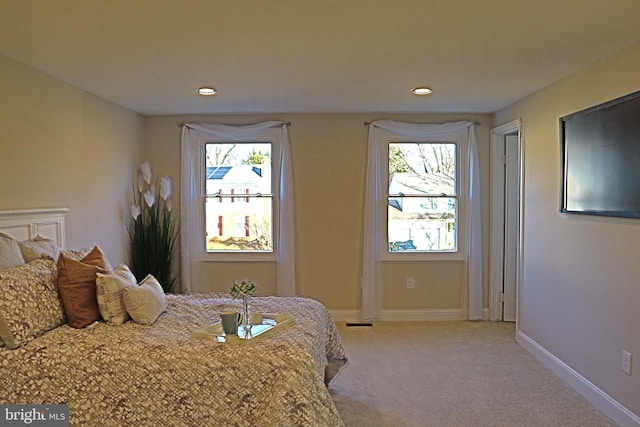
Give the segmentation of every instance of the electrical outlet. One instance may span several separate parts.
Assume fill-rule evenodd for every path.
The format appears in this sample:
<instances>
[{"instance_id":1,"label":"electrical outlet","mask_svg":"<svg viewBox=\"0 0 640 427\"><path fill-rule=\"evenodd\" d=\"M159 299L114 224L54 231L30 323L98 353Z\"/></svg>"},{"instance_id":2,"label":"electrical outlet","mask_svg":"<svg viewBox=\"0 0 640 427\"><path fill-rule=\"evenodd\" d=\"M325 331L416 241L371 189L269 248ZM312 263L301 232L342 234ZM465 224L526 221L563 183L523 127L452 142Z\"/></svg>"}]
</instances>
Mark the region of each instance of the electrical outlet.
<instances>
[{"instance_id":1,"label":"electrical outlet","mask_svg":"<svg viewBox=\"0 0 640 427\"><path fill-rule=\"evenodd\" d=\"M406 281L408 290L414 290L415 288L415 278L413 277L407 277Z\"/></svg>"},{"instance_id":2,"label":"electrical outlet","mask_svg":"<svg viewBox=\"0 0 640 427\"><path fill-rule=\"evenodd\" d=\"M631 375L632 356L630 352L623 350L622 366L622 370L629 375Z\"/></svg>"}]
</instances>

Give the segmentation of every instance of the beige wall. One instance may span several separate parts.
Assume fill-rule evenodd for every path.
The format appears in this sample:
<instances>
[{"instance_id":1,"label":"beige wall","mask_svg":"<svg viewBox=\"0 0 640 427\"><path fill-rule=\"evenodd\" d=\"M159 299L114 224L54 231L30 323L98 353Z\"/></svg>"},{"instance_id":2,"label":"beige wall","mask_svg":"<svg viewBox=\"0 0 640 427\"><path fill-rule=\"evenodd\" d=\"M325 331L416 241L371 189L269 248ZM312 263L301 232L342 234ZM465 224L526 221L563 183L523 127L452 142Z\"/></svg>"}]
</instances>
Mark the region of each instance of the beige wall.
<instances>
[{"instance_id":1,"label":"beige wall","mask_svg":"<svg viewBox=\"0 0 640 427\"><path fill-rule=\"evenodd\" d=\"M145 118L145 139L146 155L155 167L169 173L177 184L179 180L180 136L179 123L191 121L212 123L247 124L273 119L291 121L290 134L295 197L297 261L296 270L298 294L318 299L333 310L360 310L360 282L362 259L362 230L367 133L363 122L387 118L412 122L437 123L466 119L482 121L477 131L478 143L482 166L483 192L488 196L489 158L489 117L484 115L312 114L282 114L266 116L213 115L195 116L158 116ZM384 309L459 309L461 305L462 274L463 263L383 263ZM219 263L201 263L195 274L199 291L227 291L232 280L249 276L258 282L262 294L275 292L276 273L273 264ZM406 290L406 276L416 277L416 291ZM485 203L485 232L488 228L488 203Z\"/></svg>"},{"instance_id":2,"label":"beige wall","mask_svg":"<svg viewBox=\"0 0 640 427\"><path fill-rule=\"evenodd\" d=\"M493 119L495 126L522 117L524 153L524 263L519 326L520 330L592 383L636 414L640 414L640 337L638 330L640 323L640 220L560 214L561 158L558 121L560 117L636 91L640 90L640 44L636 44L557 83L496 114ZM630 351L635 359L632 377L622 372L621 365L623 348Z\"/></svg>"},{"instance_id":3,"label":"beige wall","mask_svg":"<svg viewBox=\"0 0 640 427\"><path fill-rule=\"evenodd\" d=\"M67 244L71 249L97 244L105 251L113 264L126 260L126 236L122 223L122 216L131 188L131 177L141 153L143 125L142 117L0 55L0 148L0 209L16 209L50 207L70 207L67 219Z\"/></svg>"}]
</instances>

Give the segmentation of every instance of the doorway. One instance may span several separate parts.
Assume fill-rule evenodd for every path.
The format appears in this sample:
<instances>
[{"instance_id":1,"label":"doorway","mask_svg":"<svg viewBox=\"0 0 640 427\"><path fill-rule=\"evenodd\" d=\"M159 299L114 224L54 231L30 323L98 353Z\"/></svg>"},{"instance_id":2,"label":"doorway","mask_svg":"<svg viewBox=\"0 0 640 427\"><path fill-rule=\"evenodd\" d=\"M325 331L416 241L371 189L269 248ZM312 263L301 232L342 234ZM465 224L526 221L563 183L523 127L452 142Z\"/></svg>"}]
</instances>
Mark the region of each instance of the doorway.
<instances>
[{"instance_id":1,"label":"doorway","mask_svg":"<svg viewBox=\"0 0 640 427\"><path fill-rule=\"evenodd\" d=\"M520 121L516 120L495 128L491 130L491 175L492 179L491 194L490 273L489 293L490 297L490 320L510 322L518 322L518 298L520 286L521 210L522 170L521 128Z\"/></svg>"}]
</instances>

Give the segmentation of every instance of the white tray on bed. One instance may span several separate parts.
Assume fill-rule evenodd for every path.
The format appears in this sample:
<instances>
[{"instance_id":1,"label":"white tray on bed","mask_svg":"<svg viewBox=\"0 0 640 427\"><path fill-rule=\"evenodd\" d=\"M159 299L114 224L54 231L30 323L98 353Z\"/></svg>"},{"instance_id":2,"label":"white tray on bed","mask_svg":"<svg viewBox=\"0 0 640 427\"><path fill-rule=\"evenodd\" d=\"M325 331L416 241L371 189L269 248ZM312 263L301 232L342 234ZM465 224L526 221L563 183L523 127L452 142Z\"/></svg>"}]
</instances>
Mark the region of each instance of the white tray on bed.
<instances>
[{"instance_id":1,"label":"white tray on bed","mask_svg":"<svg viewBox=\"0 0 640 427\"><path fill-rule=\"evenodd\" d=\"M268 333L285 325L293 323L291 316L283 314L259 314L262 318L261 323L255 323L251 325L251 335L246 337L243 325L238 325L238 335L225 335L220 321L197 330L193 332L193 336L199 339L216 342L242 342L262 337Z\"/></svg>"}]
</instances>

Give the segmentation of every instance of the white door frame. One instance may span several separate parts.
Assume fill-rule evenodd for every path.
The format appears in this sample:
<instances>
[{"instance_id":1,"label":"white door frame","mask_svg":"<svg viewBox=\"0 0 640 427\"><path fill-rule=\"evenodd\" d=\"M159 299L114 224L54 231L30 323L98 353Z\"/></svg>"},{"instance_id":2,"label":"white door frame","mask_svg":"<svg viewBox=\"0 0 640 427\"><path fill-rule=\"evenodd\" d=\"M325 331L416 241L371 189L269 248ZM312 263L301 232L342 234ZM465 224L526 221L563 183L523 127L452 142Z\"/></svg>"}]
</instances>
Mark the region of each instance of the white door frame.
<instances>
[{"instance_id":1,"label":"white door frame","mask_svg":"<svg viewBox=\"0 0 640 427\"><path fill-rule=\"evenodd\" d=\"M503 226L504 222L504 195L505 191L503 159L504 155L502 149L506 135L519 133L520 157L519 196L520 210L517 260L518 260L516 284L516 329L519 322L522 266L522 241L523 231L522 227L523 219L523 142L520 118L491 129L491 199L490 239L489 288L489 320L502 320L501 310L502 281L504 252L503 248L504 236Z\"/></svg>"}]
</instances>

